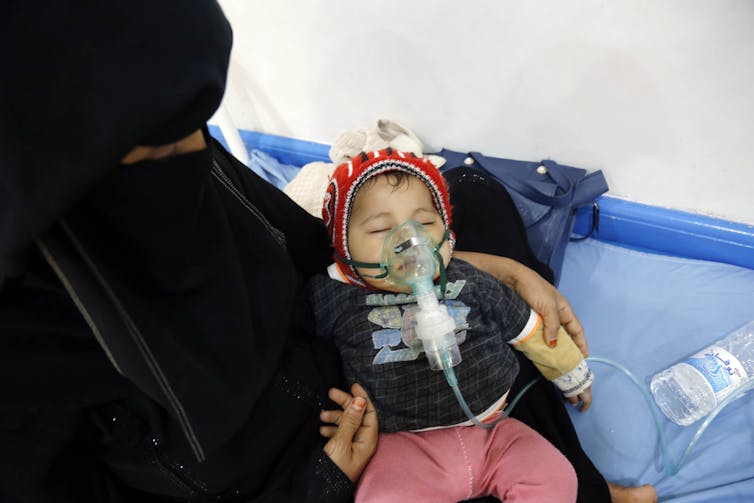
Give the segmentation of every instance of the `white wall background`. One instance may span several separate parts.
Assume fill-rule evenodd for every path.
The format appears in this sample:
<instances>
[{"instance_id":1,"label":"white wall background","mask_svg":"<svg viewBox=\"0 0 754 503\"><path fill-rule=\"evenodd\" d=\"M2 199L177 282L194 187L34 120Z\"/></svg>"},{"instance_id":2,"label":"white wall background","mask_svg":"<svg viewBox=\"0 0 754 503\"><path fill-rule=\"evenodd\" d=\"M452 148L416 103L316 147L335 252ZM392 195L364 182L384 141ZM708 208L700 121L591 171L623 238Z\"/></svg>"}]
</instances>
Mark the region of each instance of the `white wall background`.
<instances>
[{"instance_id":1,"label":"white wall background","mask_svg":"<svg viewBox=\"0 0 754 503\"><path fill-rule=\"evenodd\" d=\"M390 118L414 130L430 151L445 147L529 160L549 157L562 163L605 170L612 196L754 224L754 0L464 0L376 0L369 2L342 0L220 0L234 28L235 44L226 103L237 127L331 144L339 130L373 126L378 118Z\"/></svg>"}]
</instances>

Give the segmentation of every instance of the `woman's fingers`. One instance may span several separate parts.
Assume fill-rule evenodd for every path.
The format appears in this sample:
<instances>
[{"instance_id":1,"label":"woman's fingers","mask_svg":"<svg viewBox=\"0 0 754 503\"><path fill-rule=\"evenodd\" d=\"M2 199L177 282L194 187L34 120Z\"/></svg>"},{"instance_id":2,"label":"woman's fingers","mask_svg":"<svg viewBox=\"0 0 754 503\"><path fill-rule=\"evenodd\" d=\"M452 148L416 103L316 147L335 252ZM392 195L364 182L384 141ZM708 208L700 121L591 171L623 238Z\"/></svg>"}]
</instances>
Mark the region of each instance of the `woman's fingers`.
<instances>
[{"instance_id":1,"label":"woman's fingers","mask_svg":"<svg viewBox=\"0 0 754 503\"><path fill-rule=\"evenodd\" d=\"M589 355L589 351L588 346L582 325L576 316L566 298L558 293L558 316L560 323L571 337L586 359Z\"/></svg>"},{"instance_id":2,"label":"woman's fingers","mask_svg":"<svg viewBox=\"0 0 754 503\"><path fill-rule=\"evenodd\" d=\"M546 343L551 347L556 347L558 332L561 325L559 314L559 312L549 304L544 304L539 313L542 317L543 323L544 338Z\"/></svg>"}]
</instances>

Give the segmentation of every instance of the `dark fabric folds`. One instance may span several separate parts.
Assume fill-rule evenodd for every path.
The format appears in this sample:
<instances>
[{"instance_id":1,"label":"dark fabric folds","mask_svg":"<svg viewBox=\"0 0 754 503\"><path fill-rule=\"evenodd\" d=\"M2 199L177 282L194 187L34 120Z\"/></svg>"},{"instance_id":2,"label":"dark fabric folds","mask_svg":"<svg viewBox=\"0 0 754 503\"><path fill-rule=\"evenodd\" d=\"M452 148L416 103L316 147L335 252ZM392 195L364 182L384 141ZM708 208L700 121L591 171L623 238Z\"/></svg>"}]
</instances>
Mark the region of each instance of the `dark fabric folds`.
<instances>
[{"instance_id":1,"label":"dark fabric folds","mask_svg":"<svg viewBox=\"0 0 754 503\"><path fill-rule=\"evenodd\" d=\"M113 308L109 319L100 319L100 336L119 369L140 388L165 407L179 423L199 458L206 456L206 449L225 442L249 416L253 405L272 378L290 330L294 302L299 280L284 247L278 242L264 223L235 199L224 194L224 187L213 179L211 154L208 150L158 161L120 167L106 175L53 230L74 256L62 273L88 275L86 280L76 280L77 294L85 305L103 298ZM89 315L98 316L104 311L104 305ZM40 241L45 245L54 237L45 235Z\"/></svg>"}]
</instances>

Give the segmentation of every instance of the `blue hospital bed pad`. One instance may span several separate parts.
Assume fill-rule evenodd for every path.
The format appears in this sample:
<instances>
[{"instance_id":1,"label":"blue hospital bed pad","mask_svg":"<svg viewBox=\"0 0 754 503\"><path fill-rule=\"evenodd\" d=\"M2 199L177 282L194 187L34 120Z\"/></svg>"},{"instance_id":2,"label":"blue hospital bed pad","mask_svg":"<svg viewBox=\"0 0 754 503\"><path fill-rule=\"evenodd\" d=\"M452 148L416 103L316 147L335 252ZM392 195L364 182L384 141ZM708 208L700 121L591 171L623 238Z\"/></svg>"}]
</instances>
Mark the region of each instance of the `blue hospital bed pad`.
<instances>
[{"instance_id":1,"label":"blue hospital bed pad","mask_svg":"<svg viewBox=\"0 0 754 503\"><path fill-rule=\"evenodd\" d=\"M568 244L559 289L569 301L583 324L591 355L609 358L628 368L648 390L650 378L657 372L698 351L754 317L754 270L718 263L643 252L591 239ZM660 500L678 503L716 502L754 502L754 391L727 406L714 420L689 454L686 463L675 476L666 475L661 463L656 428L646 401L634 384L618 370L598 362L591 362L595 375L592 409L584 413L568 407L584 449L607 480L628 485L651 483L656 487ZM704 419L687 427L676 426L658 411L672 461L676 463Z\"/></svg>"}]
</instances>

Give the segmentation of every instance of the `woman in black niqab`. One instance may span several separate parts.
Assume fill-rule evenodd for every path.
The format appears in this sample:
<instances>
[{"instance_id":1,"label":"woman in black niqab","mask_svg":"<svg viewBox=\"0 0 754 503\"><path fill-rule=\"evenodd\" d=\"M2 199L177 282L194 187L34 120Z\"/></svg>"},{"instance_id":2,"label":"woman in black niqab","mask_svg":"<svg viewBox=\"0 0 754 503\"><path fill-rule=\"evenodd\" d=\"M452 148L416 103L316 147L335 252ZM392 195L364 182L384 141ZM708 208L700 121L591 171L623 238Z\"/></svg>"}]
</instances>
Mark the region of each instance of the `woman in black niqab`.
<instances>
[{"instance_id":1,"label":"woman in black niqab","mask_svg":"<svg viewBox=\"0 0 754 503\"><path fill-rule=\"evenodd\" d=\"M150 501L152 497L191 498L203 497L331 501L352 496L352 483L323 452L317 433L327 387L338 383L335 353L311 337L311 320L300 296L302 279L327 265L327 240L321 224L272 187L252 175L201 130L200 139L207 147L127 164L120 163L135 146L172 145L202 129L222 99L231 43L231 29L215 1L41 2L11 2L2 21L0 183L0 401L0 499L4 501Z\"/></svg>"}]
</instances>

